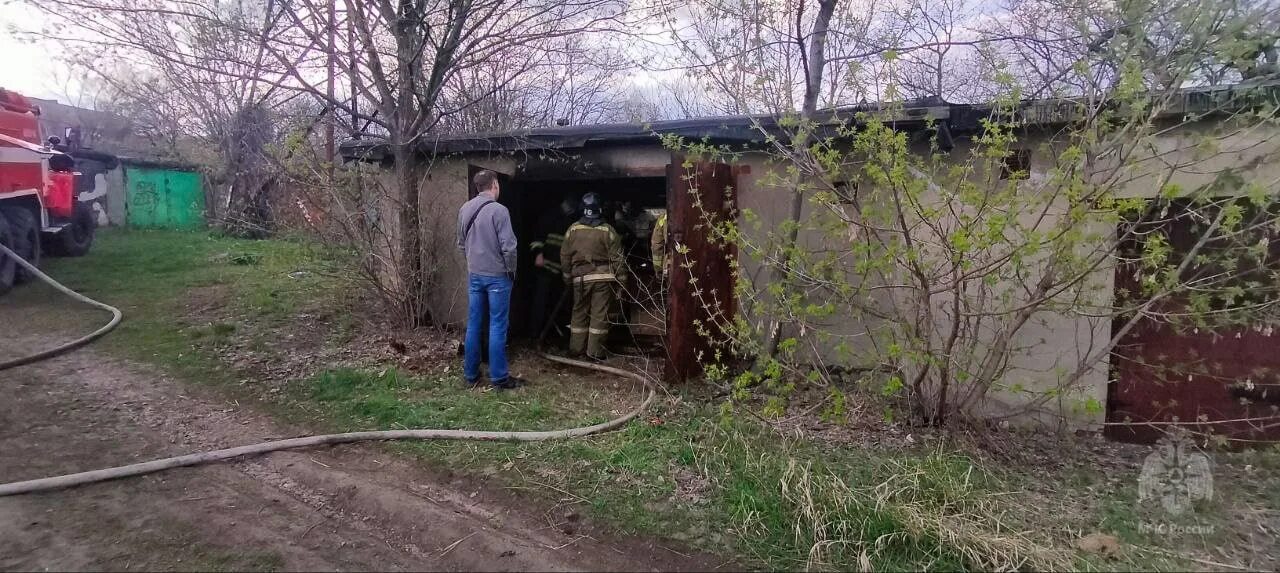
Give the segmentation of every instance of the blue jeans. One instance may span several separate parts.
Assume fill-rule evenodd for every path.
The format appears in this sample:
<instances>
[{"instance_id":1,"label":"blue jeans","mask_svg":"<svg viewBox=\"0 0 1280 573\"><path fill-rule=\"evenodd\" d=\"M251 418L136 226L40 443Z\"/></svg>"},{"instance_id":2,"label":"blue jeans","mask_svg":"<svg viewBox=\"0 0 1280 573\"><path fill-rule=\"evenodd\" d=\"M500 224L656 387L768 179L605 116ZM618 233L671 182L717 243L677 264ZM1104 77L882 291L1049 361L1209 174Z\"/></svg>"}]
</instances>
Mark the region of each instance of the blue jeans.
<instances>
[{"instance_id":1,"label":"blue jeans","mask_svg":"<svg viewBox=\"0 0 1280 573\"><path fill-rule=\"evenodd\" d=\"M488 335L488 351L489 377L492 383L506 380L509 374L505 347L509 324L509 315L512 280L506 277L495 277L471 274L469 280L468 318L465 341L464 376L469 383L479 380L482 349L482 338L486 316L489 322Z\"/></svg>"}]
</instances>

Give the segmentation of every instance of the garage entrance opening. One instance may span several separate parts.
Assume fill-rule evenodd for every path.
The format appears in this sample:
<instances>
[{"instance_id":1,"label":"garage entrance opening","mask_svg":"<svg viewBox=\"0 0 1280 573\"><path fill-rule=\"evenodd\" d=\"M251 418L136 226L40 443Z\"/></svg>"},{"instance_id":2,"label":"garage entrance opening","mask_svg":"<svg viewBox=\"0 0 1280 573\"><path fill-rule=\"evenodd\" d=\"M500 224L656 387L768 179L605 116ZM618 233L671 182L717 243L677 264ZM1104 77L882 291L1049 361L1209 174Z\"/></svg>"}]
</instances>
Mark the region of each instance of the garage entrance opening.
<instances>
[{"instance_id":1,"label":"garage entrance opening","mask_svg":"<svg viewBox=\"0 0 1280 573\"><path fill-rule=\"evenodd\" d=\"M610 337L610 348L614 350L647 350L657 347L665 333L662 302L650 252L650 239L656 219L666 212L666 177L631 177L623 178L523 180L517 174L501 197L511 210L513 223L521 248L520 264L512 305L513 336L536 340L546 331L545 341L552 344L566 343L572 304L571 296L559 304L565 292L563 282L553 269L536 267L531 249L534 242L545 241L548 231L563 234L578 217L577 213L564 215L561 205L566 199L576 206L586 193L595 192L605 201L605 220L620 234L630 276L627 289L622 294L622 304L611 321L614 325Z\"/></svg>"},{"instance_id":2,"label":"garage entrance opening","mask_svg":"<svg viewBox=\"0 0 1280 573\"><path fill-rule=\"evenodd\" d=\"M722 325L731 323L735 314L733 266L737 248L714 236L713 228L737 216L732 194L738 173L750 173L748 168L670 155L659 163L611 169L593 161L559 162L530 159L516 165L514 173L498 173L503 191L498 201L509 209L520 253L511 309L511 339L533 342L548 334L542 341L553 346L566 344L572 304L559 273L536 267L531 247L536 241L545 241L550 228L563 233L578 216L561 213L561 202L570 198L575 206L587 192L596 192L605 201L605 218L621 236L629 273L628 287L622 294L622 302L613 312L609 348L618 353L660 355L666 359L664 377L670 381L683 381L699 376L711 354L711 345ZM650 242L657 219L666 214L668 257L672 272L663 285L653 269ZM469 163L469 180L483 167Z\"/></svg>"}]
</instances>

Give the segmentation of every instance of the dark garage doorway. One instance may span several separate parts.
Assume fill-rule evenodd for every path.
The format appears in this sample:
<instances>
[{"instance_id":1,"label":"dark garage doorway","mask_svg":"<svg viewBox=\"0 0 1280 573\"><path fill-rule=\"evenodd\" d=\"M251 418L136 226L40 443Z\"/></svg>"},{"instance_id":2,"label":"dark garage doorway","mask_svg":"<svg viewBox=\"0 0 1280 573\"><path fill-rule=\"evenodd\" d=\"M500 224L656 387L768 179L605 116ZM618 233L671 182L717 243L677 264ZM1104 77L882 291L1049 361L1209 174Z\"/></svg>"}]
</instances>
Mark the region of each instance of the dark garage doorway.
<instances>
[{"instance_id":1,"label":"dark garage doorway","mask_svg":"<svg viewBox=\"0 0 1280 573\"><path fill-rule=\"evenodd\" d=\"M536 337L544 325L530 323L534 304L546 304L554 308L563 292L562 288L554 288L549 301L539 301L535 296L535 276L548 271L536 269L530 247L532 242L542 240L539 231L540 221L560 210L561 202L567 198L577 204L586 193L594 192L601 196L606 205L606 220L621 236L623 249L631 276L622 311L626 328L614 328L614 342L635 345L638 341L629 335L637 321L630 319L636 312L637 294L654 292L657 286L651 262L650 239L653 225L666 206L666 177L628 177L630 178L537 180L525 181L515 178L512 185L512 214L513 222L521 247L517 282L513 296L513 329L526 337ZM555 323L562 330L569 320L571 303L566 301L555 318ZM557 335L554 326L550 331L549 338Z\"/></svg>"},{"instance_id":2,"label":"dark garage doorway","mask_svg":"<svg viewBox=\"0 0 1280 573\"><path fill-rule=\"evenodd\" d=\"M739 173L749 173L749 168L688 159L676 155L669 164L623 176L580 173L568 166L557 172L542 170L499 175L503 190L499 201L509 208L520 249L518 276L513 292L511 333L513 340L529 339L532 304L535 267L528 247L535 239L539 215L558 208L563 197L581 198L586 192L598 192L610 207L631 206L627 214L643 221L631 229L611 218L610 222L623 236L632 285L623 312L626 328L615 328L610 343L654 347L665 352L666 366L664 377L671 381L682 381L699 376L710 357L710 342L699 332L717 332L716 320L732 319L736 308L732 267L737 249L713 239L706 223L708 215L713 223L737 218L733 197ZM652 267L649 248L652 225L663 212L668 216L668 245L680 244L684 254L669 253L674 270L664 290ZM571 307L566 300L555 320L557 325L567 325ZM470 165L469 180L481 167ZM691 271L697 272L698 282L691 281ZM560 296L545 303L555 306ZM681 263L696 265L691 268L680 268Z\"/></svg>"}]
</instances>

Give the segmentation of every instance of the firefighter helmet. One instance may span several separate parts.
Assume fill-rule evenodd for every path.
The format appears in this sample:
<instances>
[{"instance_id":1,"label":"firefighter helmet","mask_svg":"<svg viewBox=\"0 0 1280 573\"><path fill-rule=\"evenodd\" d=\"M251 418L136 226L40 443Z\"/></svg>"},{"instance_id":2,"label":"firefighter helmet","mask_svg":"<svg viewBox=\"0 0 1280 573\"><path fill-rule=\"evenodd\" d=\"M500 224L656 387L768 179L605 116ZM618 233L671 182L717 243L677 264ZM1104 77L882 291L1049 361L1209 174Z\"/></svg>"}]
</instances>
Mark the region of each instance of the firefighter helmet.
<instances>
[{"instance_id":1,"label":"firefighter helmet","mask_svg":"<svg viewBox=\"0 0 1280 573\"><path fill-rule=\"evenodd\" d=\"M603 203L595 192L590 192L585 195L582 200L581 205L583 216L590 219L596 219L601 218L603 211Z\"/></svg>"}]
</instances>

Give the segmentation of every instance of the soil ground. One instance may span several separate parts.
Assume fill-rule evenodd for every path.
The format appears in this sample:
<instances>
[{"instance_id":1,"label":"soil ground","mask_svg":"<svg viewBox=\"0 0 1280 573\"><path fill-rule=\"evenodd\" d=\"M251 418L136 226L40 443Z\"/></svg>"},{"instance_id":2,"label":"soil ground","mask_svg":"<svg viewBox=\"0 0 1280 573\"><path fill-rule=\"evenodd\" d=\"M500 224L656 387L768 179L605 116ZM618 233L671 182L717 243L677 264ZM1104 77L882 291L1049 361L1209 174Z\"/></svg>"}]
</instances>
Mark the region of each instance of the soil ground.
<instances>
[{"instance_id":1,"label":"soil ground","mask_svg":"<svg viewBox=\"0 0 1280 573\"><path fill-rule=\"evenodd\" d=\"M399 460L373 446L351 445L315 450L279 453L233 463L202 466L48 493L0 498L0 570L284 569L289 570L651 570L716 568L720 560L660 546L652 541L605 536L580 524L577 513L520 507L516 498ZM0 481L8 482L125 464L166 456L304 434L197 388L179 385L150 368L108 356L89 348L42 363L0 373L6 396L0 407ZM48 337L0 341L0 356L15 356L54 342ZM13 317L12 308L0 308L0 322Z\"/></svg>"},{"instance_id":2,"label":"soil ground","mask_svg":"<svg viewBox=\"0 0 1280 573\"><path fill-rule=\"evenodd\" d=\"M1276 570L1280 552L1280 447L1227 451L1204 445L1213 461L1214 495L1183 516L1170 516L1156 500L1143 500L1137 483L1151 447L1107 442L1099 437L999 427L922 428L905 423L877 389L845 376L839 410L826 390L796 391L783 419L759 417L763 402L728 403L720 385L666 386L644 417L615 432L580 440L531 444L436 442L369 444L293 452L45 494L0 499L0 569L527 569L996 570ZM45 269L72 288L121 307L127 317L121 327L96 344L56 360L0 374L0 482L35 478L316 432L414 428L542 430L599 423L633 407L640 388L616 378L548 365L526 349L513 351L513 370L534 383L511 393L467 391L458 373L456 332L398 328L341 273L325 250L297 241L243 241L194 233L111 230L86 258L49 260ZM102 313L72 304L48 288L29 284L0 299L0 360L21 355L100 324ZM617 366L652 372L644 358L619 356Z\"/></svg>"}]
</instances>

